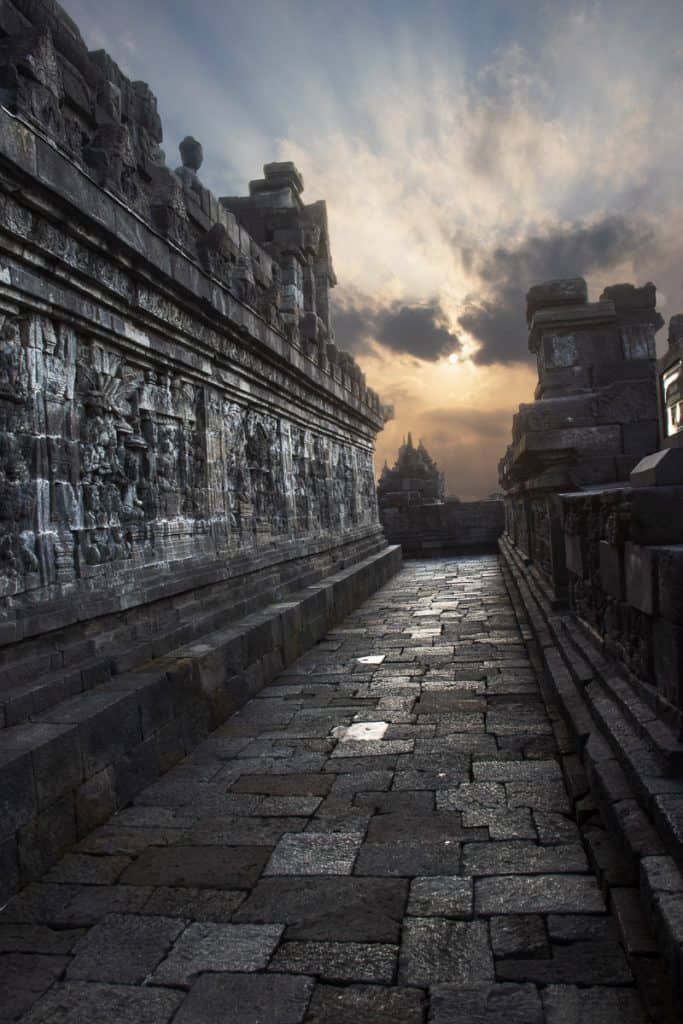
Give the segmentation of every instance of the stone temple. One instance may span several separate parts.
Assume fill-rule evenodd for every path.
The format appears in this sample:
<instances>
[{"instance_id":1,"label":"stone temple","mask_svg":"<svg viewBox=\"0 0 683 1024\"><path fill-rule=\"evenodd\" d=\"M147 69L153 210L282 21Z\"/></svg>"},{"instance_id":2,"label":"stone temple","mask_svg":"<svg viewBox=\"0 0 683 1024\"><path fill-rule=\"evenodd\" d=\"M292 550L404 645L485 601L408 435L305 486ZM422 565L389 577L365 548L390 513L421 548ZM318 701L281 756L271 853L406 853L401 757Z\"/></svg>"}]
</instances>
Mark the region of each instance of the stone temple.
<instances>
[{"instance_id":1,"label":"stone temple","mask_svg":"<svg viewBox=\"0 0 683 1024\"><path fill-rule=\"evenodd\" d=\"M378 498L381 504L400 506L414 504L425 504L431 501L443 501L445 494L445 482L444 477L421 440L416 448L413 444L411 433L399 449L397 461L391 470L385 462L378 486Z\"/></svg>"},{"instance_id":2,"label":"stone temple","mask_svg":"<svg viewBox=\"0 0 683 1024\"><path fill-rule=\"evenodd\" d=\"M217 197L202 184L202 142L186 134L178 158L167 163L155 96L144 82L130 81L105 51L89 52L77 27L55 0L5 0L0 6L0 1022L136 1024L346 1024L498 1024L642 1024L680 1020L683 962L683 317L671 318L667 354L656 360L655 335L662 325L653 284L610 286L592 303L581 277L532 285L528 295L529 346L539 362L535 401L520 406L499 471L505 501L448 500L438 466L410 437L375 488L374 441L389 414L351 356L336 346L329 296L335 282L325 202L306 202L303 178L292 162L267 163L246 196Z\"/></svg>"},{"instance_id":3,"label":"stone temple","mask_svg":"<svg viewBox=\"0 0 683 1024\"><path fill-rule=\"evenodd\" d=\"M421 440L415 448L410 434L399 450L397 461L391 470L385 463L377 488L380 519L386 536L391 544L400 545L404 555L413 556L479 551L483 553L497 550L497 543L504 526L504 509L501 501L465 501L445 495L445 478Z\"/></svg>"}]
</instances>

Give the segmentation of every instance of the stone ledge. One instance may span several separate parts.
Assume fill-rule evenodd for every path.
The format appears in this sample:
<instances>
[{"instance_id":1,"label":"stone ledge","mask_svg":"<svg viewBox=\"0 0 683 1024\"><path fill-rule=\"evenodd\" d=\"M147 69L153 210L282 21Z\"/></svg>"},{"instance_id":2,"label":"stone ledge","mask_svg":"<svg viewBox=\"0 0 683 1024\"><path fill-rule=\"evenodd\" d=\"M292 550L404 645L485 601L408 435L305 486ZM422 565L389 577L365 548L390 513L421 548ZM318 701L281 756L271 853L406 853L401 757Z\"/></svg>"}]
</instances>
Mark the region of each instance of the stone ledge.
<instances>
[{"instance_id":1,"label":"stone ledge","mask_svg":"<svg viewBox=\"0 0 683 1024\"><path fill-rule=\"evenodd\" d=\"M381 424L380 408L369 406L367 388L363 396L354 393L350 383L342 383L314 363L304 351L271 327L259 313L230 293L225 283L210 275L179 248L115 195L98 185L89 173L64 152L35 125L0 107L0 156L16 172L21 173L64 202L100 236L112 239L118 248L125 248L138 264L138 273L145 267L153 274L166 278L178 292L199 303L210 315L231 326L238 336L243 331L267 353L288 362L293 370L306 376L316 385L375 422L377 429ZM252 247L256 245L244 230L237 227ZM216 205L222 216L231 216Z\"/></svg>"},{"instance_id":2,"label":"stone ledge","mask_svg":"<svg viewBox=\"0 0 683 1024\"><path fill-rule=\"evenodd\" d=\"M66 698L22 725L5 728L0 734L0 762L3 766L0 804L5 810L0 827L0 851L3 869L0 873L0 899L5 899L22 884L40 877L66 850L176 763L221 723L390 578L401 568L401 548L391 545L364 560L255 613L112 679L87 692Z\"/></svg>"},{"instance_id":3,"label":"stone ledge","mask_svg":"<svg viewBox=\"0 0 683 1024\"><path fill-rule=\"evenodd\" d=\"M508 581L531 626L528 636L537 646L550 685L566 717L574 746L579 753L590 788L590 794L611 832L620 861L631 885L640 885L640 902L668 968L668 978L674 999L680 999L683 991L683 871L683 780L663 775L667 751L682 749L663 724L657 722L658 730L649 729L649 709L617 671L616 666L601 655L571 616L553 610L537 586L523 559L505 536L499 546L508 572Z\"/></svg>"}]
</instances>

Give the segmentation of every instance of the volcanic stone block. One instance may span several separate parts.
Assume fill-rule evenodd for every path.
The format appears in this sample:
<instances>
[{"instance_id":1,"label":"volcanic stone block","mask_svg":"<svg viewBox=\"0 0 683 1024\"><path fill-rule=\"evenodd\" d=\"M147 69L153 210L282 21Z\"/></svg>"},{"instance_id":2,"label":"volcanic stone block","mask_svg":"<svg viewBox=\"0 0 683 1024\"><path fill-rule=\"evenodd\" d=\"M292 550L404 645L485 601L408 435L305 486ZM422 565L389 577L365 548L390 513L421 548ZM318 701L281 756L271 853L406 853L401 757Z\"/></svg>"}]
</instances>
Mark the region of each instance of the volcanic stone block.
<instances>
[{"instance_id":1,"label":"volcanic stone block","mask_svg":"<svg viewBox=\"0 0 683 1024\"><path fill-rule=\"evenodd\" d=\"M606 908L594 877L566 874L518 877L508 876L477 879L475 886L475 913L482 914L569 913L603 913Z\"/></svg>"},{"instance_id":2,"label":"volcanic stone block","mask_svg":"<svg viewBox=\"0 0 683 1024\"><path fill-rule=\"evenodd\" d=\"M2 745L18 750L30 751L36 791L37 810L46 808L65 792L79 784L82 777L81 758L78 731L75 727L33 723L6 729L2 734Z\"/></svg>"},{"instance_id":3,"label":"volcanic stone block","mask_svg":"<svg viewBox=\"0 0 683 1024\"><path fill-rule=\"evenodd\" d=\"M683 625L683 545L658 548L655 553L657 576L657 587L658 607L661 614L664 618L679 625Z\"/></svg>"},{"instance_id":4,"label":"volcanic stone block","mask_svg":"<svg viewBox=\"0 0 683 1024\"><path fill-rule=\"evenodd\" d=\"M363 837L362 834L346 834L337 832L330 834L308 832L284 835L277 844L265 870L264 875L350 875Z\"/></svg>"},{"instance_id":5,"label":"volcanic stone block","mask_svg":"<svg viewBox=\"0 0 683 1024\"><path fill-rule=\"evenodd\" d=\"M680 515L681 502L683 502L683 486L648 486L636 487L631 496L630 538L633 542L643 545L667 545L683 543L683 519Z\"/></svg>"},{"instance_id":6,"label":"volcanic stone block","mask_svg":"<svg viewBox=\"0 0 683 1024\"><path fill-rule=\"evenodd\" d=\"M4 902L19 887L19 876L18 853L16 839L14 835L0 841L0 902Z\"/></svg>"},{"instance_id":7,"label":"volcanic stone block","mask_svg":"<svg viewBox=\"0 0 683 1024\"><path fill-rule=\"evenodd\" d=\"M591 942L575 942L567 946L554 946L552 960L500 960L496 966L497 975L501 980L520 981L531 981L541 985L552 984L573 984L617 986L631 984L633 977L621 947L617 943L602 944Z\"/></svg>"},{"instance_id":8,"label":"volcanic stone block","mask_svg":"<svg viewBox=\"0 0 683 1024\"><path fill-rule=\"evenodd\" d=\"M323 796L328 793L335 779L329 775L306 773L294 773L283 775L277 775L256 773L243 775L231 787L231 792L262 794L274 796Z\"/></svg>"},{"instance_id":9,"label":"volcanic stone block","mask_svg":"<svg viewBox=\"0 0 683 1024\"><path fill-rule=\"evenodd\" d=\"M128 869L121 880L123 884L138 885L195 886L199 888L228 889L250 888L259 876L268 858L269 849L261 847L206 847L174 846L147 849Z\"/></svg>"},{"instance_id":10,"label":"volcanic stone block","mask_svg":"<svg viewBox=\"0 0 683 1024\"><path fill-rule=\"evenodd\" d=\"M403 984L426 986L447 982L465 986L494 980L494 968L486 923L481 921L467 922L430 918L408 918L404 924L399 962L399 979Z\"/></svg>"},{"instance_id":11,"label":"volcanic stone block","mask_svg":"<svg viewBox=\"0 0 683 1024\"><path fill-rule=\"evenodd\" d=\"M585 539L579 534L565 532L564 536L566 564L569 571L582 578L584 574L585 549L586 545Z\"/></svg>"},{"instance_id":12,"label":"volcanic stone block","mask_svg":"<svg viewBox=\"0 0 683 1024\"><path fill-rule=\"evenodd\" d=\"M59 799L49 807L38 814L18 830L17 837L20 871L23 882L40 878L77 839L74 800L73 795L69 793Z\"/></svg>"},{"instance_id":13,"label":"volcanic stone block","mask_svg":"<svg viewBox=\"0 0 683 1024\"><path fill-rule=\"evenodd\" d=\"M262 970L266 967L283 931L283 925L271 925L195 923L188 926L173 947L170 953L153 974L154 984L190 987L196 975L206 972L220 972L224 971L251 972Z\"/></svg>"},{"instance_id":14,"label":"volcanic stone block","mask_svg":"<svg viewBox=\"0 0 683 1024\"><path fill-rule=\"evenodd\" d=\"M401 921L407 898L408 883L404 880L391 878L313 877L264 878L260 880L233 918L234 922L286 922L286 939L396 943L398 941Z\"/></svg>"},{"instance_id":15,"label":"volcanic stone block","mask_svg":"<svg viewBox=\"0 0 683 1024\"><path fill-rule=\"evenodd\" d=\"M163 917L148 917L137 915L110 914L101 923L97 924L77 946L74 959L70 963L66 976L69 981L93 981L135 985L141 984L163 958L185 926L185 921Z\"/></svg>"},{"instance_id":16,"label":"volcanic stone block","mask_svg":"<svg viewBox=\"0 0 683 1024\"><path fill-rule=\"evenodd\" d=\"M319 984L315 989L306 1018L306 1024L350 1024L390 1024L423 1024L425 998L423 993L413 988L391 988L374 985L353 985L341 987Z\"/></svg>"},{"instance_id":17,"label":"volcanic stone block","mask_svg":"<svg viewBox=\"0 0 683 1024\"><path fill-rule=\"evenodd\" d=\"M72 698L39 716L40 721L58 724L72 724L78 727L82 753L84 777L88 778L136 746L142 739L139 711L134 693L97 691Z\"/></svg>"},{"instance_id":18,"label":"volcanic stone block","mask_svg":"<svg viewBox=\"0 0 683 1024\"><path fill-rule=\"evenodd\" d=\"M683 702L683 626L677 625L659 617L653 624L653 640L654 668L657 687L664 697L676 707L681 707Z\"/></svg>"},{"instance_id":19,"label":"volcanic stone block","mask_svg":"<svg viewBox=\"0 0 683 1024\"><path fill-rule=\"evenodd\" d=\"M198 921L228 922L246 897L244 893L234 891L162 886L155 889L144 904L145 913L183 919L187 921Z\"/></svg>"},{"instance_id":20,"label":"volcanic stone block","mask_svg":"<svg viewBox=\"0 0 683 1024\"><path fill-rule=\"evenodd\" d=\"M587 282L581 277L550 280L533 286L528 291L526 297L526 310L527 322L530 324L536 312L547 308L559 309L567 306L582 305L588 302Z\"/></svg>"},{"instance_id":21,"label":"volcanic stone block","mask_svg":"<svg viewBox=\"0 0 683 1024\"><path fill-rule=\"evenodd\" d=\"M654 374L652 358L630 358L611 363L603 362L595 365L592 371L593 385L597 388L602 388L612 385L616 382L625 381L652 381Z\"/></svg>"},{"instance_id":22,"label":"volcanic stone block","mask_svg":"<svg viewBox=\"0 0 683 1024\"><path fill-rule=\"evenodd\" d=\"M656 567L658 563L657 552L650 547L629 543L625 545L624 556L624 563L626 598L628 604L649 615L655 614L657 602L657 586Z\"/></svg>"},{"instance_id":23,"label":"volcanic stone block","mask_svg":"<svg viewBox=\"0 0 683 1024\"><path fill-rule=\"evenodd\" d=\"M519 957L532 958L550 956L550 947L547 933L543 918L539 915L513 915L493 917L490 922L491 939L494 956L498 959Z\"/></svg>"},{"instance_id":24,"label":"volcanic stone block","mask_svg":"<svg viewBox=\"0 0 683 1024\"><path fill-rule=\"evenodd\" d=\"M602 586L606 593L618 600L623 600L624 594L624 556L623 549L604 541L600 541L599 547L600 557L600 578Z\"/></svg>"},{"instance_id":25,"label":"volcanic stone block","mask_svg":"<svg viewBox=\"0 0 683 1024\"><path fill-rule=\"evenodd\" d=\"M530 984L492 984L462 986L455 984L435 985L431 990L430 1012L432 1024L477 1024L484 1021L488 1024L546 1024L540 997L535 987Z\"/></svg>"},{"instance_id":26,"label":"volcanic stone block","mask_svg":"<svg viewBox=\"0 0 683 1024\"><path fill-rule=\"evenodd\" d=\"M193 985L175 1019L175 1024L196 1024L201 1021L205 1024L301 1024L313 990L314 982L311 978L281 974L264 974L254 975L234 973L202 974Z\"/></svg>"},{"instance_id":27,"label":"volcanic stone block","mask_svg":"<svg viewBox=\"0 0 683 1024\"><path fill-rule=\"evenodd\" d=\"M647 456L656 449L659 441L659 431L656 419L651 419L632 422L622 422L623 454L642 458ZM678 479L671 482L681 482L680 475ZM635 484L632 474L630 483ZM667 480L662 482L670 482Z\"/></svg>"},{"instance_id":28,"label":"volcanic stone block","mask_svg":"<svg viewBox=\"0 0 683 1024\"><path fill-rule=\"evenodd\" d=\"M365 842L361 847L354 869L354 875L393 876L408 876L457 874L460 869L461 856L459 843L447 840L396 840L390 843Z\"/></svg>"},{"instance_id":29,"label":"volcanic stone block","mask_svg":"<svg viewBox=\"0 0 683 1024\"><path fill-rule=\"evenodd\" d=\"M573 985L558 985L552 984L542 990L543 1005L546 1015L546 1024L578 1024L582 1021L596 1020L603 1024L647 1024L648 1017L642 1007L637 993L631 989L615 987L580 987Z\"/></svg>"},{"instance_id":30,"label":"volcanic stone block","mask_svg":"<svg viewBox=\"0 0 683 1024\"><path fill-rule=\"evenodd\" d=\"M285 941L273 956L269 969L284 973L305 974L310 973L326 981L371 982L390 985L394 975L398 951L398 946L375 943L333 942L307 942Z\"/></svg>"},{"instance_id":31,"label":"volcanic stone block","mask_svg":"<svg viewBox=\"0 0 683 1024\"><path fill-rule=\"evenodd\" d=\"M150 737L114 763L115 782L118 807L124 806L132 800L139 792L158 778L160 771L157 754L157 747L154 737Z\"/></svg>"},{"instance_id":32,"label":"volcanic stone block","mask_svg":"<svg viewBox=\"0 0 683 1024\"><path fill-rule=\"evenodd\" d=\"M25 1018L26 1024L50 1024L58 1019L64 1024L82 1024L97 1019L105 1020L111 1024L166 1024L176 1011L182 999L182 995L167 989L113 985L78 983L55 984L50 990L33 1008Z\"/></svg>"},{"instance_id":33,"label":"volcanic stone block","mask_svg":"<svg viewBox=\"0 0 683 1024\"><path fill-rule=\"evenodd\" d=\"M82 837L86 835L96 827L108 820L115 811L117 806L116 797L116 780L113 766L109 766L94 775L81 785L77 791L75 804L78 836Z\"/></svg>"},{"instance_id":34,"label":"volcanic stone block","mask_svg":"<svg viewBox=\"0 0 683 1024\"><path fill-rule=\"evenodd\" d=\"M61 956L50 956L35 954L12 953L0 955L0 1004L4 1016L11 1020L24 1014L32 1005L58 978L69 962L69 958Z\"/></svg>"},{"instance_id":35,"label":"volcanic stone block","mask_svg":"<svg viewBox=\"0 0 683 1024\"><path fill-rule=\"evenodd\" d=\"M177 687L170 683L166 671L163 669L157 672L151 672L142 670L128 673L124 676L117 677L105 688L109 691L126 691L135 693L140 710L142 734L143 738L152 736L172 719L175 713L174 698Z\"/></svg>"},{"instance_id":36,"label":"volcanic stone block","mask_svg":"<svg viewBox=\"0 0 683 1024\"><path fill-rule=\"evenodd\" d=\"M473 908L473 882L471 878L462 878L450 876L414 878L411 884L407 914L418 917L429 917L434 916L444 918L454 917L461 918L471 918Z\"/></svg>"},{"instance_id":37,"label":"volcanic stone block","mask_svg":"<svg viewBox=\"0 0 683 1024\"><path fill-rule=\"evenodd\" d=\"M588 871L588 865L581 844L566 845L542 846L524 841L508 841L510 842L466 843L463 848L463 870L466 875L478 876L511 874L510 875L542 874L567 872L572 873Z\"/></svg>"},{"instance_id":38,"label":"volcanic stone block","mask_svg":"<svg viewBox=\"0 0 683 1024\"><path fill-rule=\"evenodd\" d=\"M21 749L0 749L0 837L10 836L18 827L27 823L33 816L36 811L31 754Z\"/></svg>"},{"instance_id":39,"label":"volcanic stone block","mask_svg":"<svg viewBox=\"0 0 683 1024\"><path fill-rule=\"evenodd\" d=\"M652 452L644 456L630 474L630 484L635 487L669 487L683 484L683 448L669 448Z\"/></svg>"}]
</instances>

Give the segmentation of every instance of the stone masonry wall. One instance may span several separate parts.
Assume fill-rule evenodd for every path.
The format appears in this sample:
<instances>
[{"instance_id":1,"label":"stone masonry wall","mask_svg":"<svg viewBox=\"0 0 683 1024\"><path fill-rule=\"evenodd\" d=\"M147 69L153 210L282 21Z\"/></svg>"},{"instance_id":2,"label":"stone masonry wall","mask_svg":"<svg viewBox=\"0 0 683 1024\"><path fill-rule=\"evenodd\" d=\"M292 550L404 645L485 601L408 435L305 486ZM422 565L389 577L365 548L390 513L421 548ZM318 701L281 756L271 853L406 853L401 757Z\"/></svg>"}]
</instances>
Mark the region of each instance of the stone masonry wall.
<instances>
[{"instance_id":1,"label":"stone masonry wall","mask_svg":"<svg viewBox=\"0 0 683 1024\"><path fill-rule=\"evenodd\" d=\"M445 502L419 505L391 506L380 506L380 518L389 543L401 545L404 555L422 556L448 552L491 551L496 549L497 542L504 528L505 515L503 501L495 500L465 502L445 500Z\"/></svg>"},{"instance_id":2,"label":"stone masonry wall","mask_svg":"<svg viewBox=\"0 0 683 1024\"><path fill-rule=\"evenodd\" d=\"M105 53L89 54L71 23L54 3L4 4L0 53L4 98L17 115L1 110L0 367L0 637L7 642L148 599L152 587L169 593L206 569L229 578L354 542L381 544L373 482L373 438L382 425L377 397L365 388L358 370L331 363L319 338L313 348L300 337L299 322L314 310L291 310L278 292L279 265L199 183L191 189L165 165L158 147L162 135L154 98L145 85L128 81ZM305 264L327 258L327 239L318 231L294 258Z\"/></svg>"},{"instance_id":3,"label":"stone masonry wall","mask_svg":"<svg viewBox=\"0 0 683 1024\"><path fill-rule=\"evenodd\" d=\"M173 764L400 567L400 550L388 547L379 523L373 469L374 438L384 424L379 402L351 357L335 348L328 292L334 283L324 203L303 204L301 176L291 164L269 164L244 201L219 201L200 183L201 145L189 137L181 145L182 165L175 172L166 165L155 98L145 83L129 81L106 53L89 53L73 23L53 0L8 0L0 5L0 898L41 874L67 849Z\"/></svg>"}]
</instances>

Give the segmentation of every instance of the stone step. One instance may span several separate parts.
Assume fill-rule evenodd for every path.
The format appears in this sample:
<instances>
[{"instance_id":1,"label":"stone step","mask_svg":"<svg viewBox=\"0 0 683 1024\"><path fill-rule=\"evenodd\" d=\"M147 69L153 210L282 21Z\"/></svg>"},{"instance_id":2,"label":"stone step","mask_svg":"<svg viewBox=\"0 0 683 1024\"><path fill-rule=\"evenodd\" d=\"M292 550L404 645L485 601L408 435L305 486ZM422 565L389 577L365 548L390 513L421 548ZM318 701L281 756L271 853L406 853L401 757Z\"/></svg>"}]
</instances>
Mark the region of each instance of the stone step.
<instances>
[{"instance_id":1,"label":"stone step","mask_svg":"<svg viewBox=\"0 0 683 1024\"><path fill-rule=\"evenodd\" d=\"M155 641L143 642L131 655L133 662L150 652L148 659L124 670L124 654L117 664L123 670L90 688L62 695L47 707L39 708L40 684L22 693L27 707L34 701L26 722L7 725L0 733L0 900L21 885L42 875L69 847L113 814L179 760L288 665L320 639L400 568L402 552L395 545L257 612L155 656ZM204 616L201 623L212 621L212 616Z\"/></svg>"},{"instance_id":2,"label":"stone step","mask_svg":"<svg viewBox=\"0 0 683 1024\"><path fill-rule=\"evenodd\" d=\"M638 706L620 685L606 686L605 681L614 677L614 666L597 651L593 657L590 641L575 629L571 639L594 671L592 681L579 681L571 674L572 651L566 640L570 629L558 629L559 618L536 589L517 552L503 538L500 547L525 611L532 621L535 641L541 645L545 665L571 730L580 746L582 761L591 786L591 795L608 829L609 844L597 842L598 835L588 847L595 871L607 879L610 871L620 870L624 875L611 881L630 890L639 872L641 903L647 932L655 935L668 965L668 982L679 1002L683 986L683 927L680 909L683 899L683 779L666 775L659 752L646 733L637 731L632 717ZM631 896L623 895L621 908L614 907L624 918L624 945L645 939L626 933L626 916L634 928L638 923Z\"/></svg>"},{"instance_id":3,"label":"stone step","mask_svg":"<svg viewBox=\"0 0 683 1024\"><path fill-rule=\"evenodd\" d=\"M128 622L98 620L46 634L33 644L33 654L26 656L26 646L22 644L7 645L0 652L0 729L29 720L32 714L44 711L64 698L89 689L109 679L170 652L253 612L264 604L261 590L255 591L249 583L236 585L227 582L217 590L212 586L192 589L131 614ZM347 562L351 565L358 564L376 552L376 539L370 538L354 545ZM313 564L305 573L292 569L292 578L301 586L314 585L321 577L321 568ZM278 579L271 587L273 594L287 596L288 572L280 567ZM259 588L265 585L262 575L259 579Z\"/></svg>"}]
</instances>

